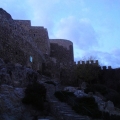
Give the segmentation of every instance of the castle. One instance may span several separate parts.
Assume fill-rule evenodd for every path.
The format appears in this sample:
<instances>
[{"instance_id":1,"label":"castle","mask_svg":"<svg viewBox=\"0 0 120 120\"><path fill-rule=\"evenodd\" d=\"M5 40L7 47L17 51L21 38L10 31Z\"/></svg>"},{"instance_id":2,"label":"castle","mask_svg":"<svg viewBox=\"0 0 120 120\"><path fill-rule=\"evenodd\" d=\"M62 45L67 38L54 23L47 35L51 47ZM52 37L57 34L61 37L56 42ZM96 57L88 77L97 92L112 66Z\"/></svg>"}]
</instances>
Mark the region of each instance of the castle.
<instances>
[{"instance_id":1,"label":"castle","mask_svg":"<svg viewBox=\"0 0 120 120\"><path fill-rule=\"evenodd\" d=\"M47 29L43 27L39 26L31 26L31 21L29 20L16 20L12 19L11 15L1 8L0 9L0 56L4 61L14 63L18 63L24 66L29 67L37 71L44 71L45 68L48 73L50 72L51 76L56 78L60 78L61 81L67 82L72 80L74 81L75 80L74 76L74 66L84 65L87 64L91 64L100 67L98 61L78 61L78 63L74 62L73 51L73 44L71 41L63 39L49 39L49 37ZM120 79L120 69L112 69L111 66L108 66L108 70L106 66L103 66L102 70L101 68L100 68L102 75L101 79L100 77L100 81L102 81L107 85L108 82L109 84L109 80L114 81L114 77L118 82ZM113 82L111 82L112 86ZM105 79L108 78L107 80Z\"/></svg>"},{"instance_id":2,"label":"castle","mask_svg":"<svg viewBox=\"0 0 120 120\"><path fill-rule=\"evenodd\" d=\"M11 15L1 8L0 9L0 58L1 58L6 61L10 61L13 63L18 63L25 66L30 67L35 70L42 70L43 64L47 64L48 61L50 61L54 63L55 64L60 64L57 66L64 65L69 65L74 63L73 50L73 44L71 41L62 39L49 39L49 37L47 29L43 27L39 26L31 26L31 21L29 20L16 20L12 19Z\"/></svg>"}]
</instances>

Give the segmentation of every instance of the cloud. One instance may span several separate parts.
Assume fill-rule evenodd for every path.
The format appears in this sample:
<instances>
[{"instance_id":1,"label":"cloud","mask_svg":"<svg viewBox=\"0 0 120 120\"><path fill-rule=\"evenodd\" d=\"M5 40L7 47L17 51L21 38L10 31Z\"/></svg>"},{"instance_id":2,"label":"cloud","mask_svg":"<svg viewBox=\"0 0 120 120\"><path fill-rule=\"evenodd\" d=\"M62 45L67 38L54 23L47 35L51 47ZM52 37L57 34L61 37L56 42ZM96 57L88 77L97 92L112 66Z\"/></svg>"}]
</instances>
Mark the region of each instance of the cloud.
<instances>
[{"instance_id":1,"label":"cloud","mask_svg":"<svg viewBox=\"0 0 120 120\"><path fill-rule=\"evenodd\" d=\"M39 26L43 26L48 29L49 35L53 34L52 33L52 29L53 30L55 24L54 23L54 19L57 14L56 14L58 11L56 7L57 5L60 1L61 0L49 0L51 1L47 0L27 0L29 5L31 6L32 12L32 19L31 17L32 21L31 20L32 24L32 25Z\"/></svg>"},{"instance_id":2,"label":"cloud","mask_svg":"<svg viewBox=\"0 0 120 120\"><path fill-rule=\"evenodd\" d=\"M65 18L61 19L59 23L58 24L57 31L58 29L57 33L55 30L55 37L58 38L63 38L68 39L72 41L73 41L74 45L78 48L82 50L88 50L98 45L97 36L97 35L94 29L91 25L88 19L80 19L80 20L75 18L74 16L72 16Z\"/></svg>"}]
</instances>

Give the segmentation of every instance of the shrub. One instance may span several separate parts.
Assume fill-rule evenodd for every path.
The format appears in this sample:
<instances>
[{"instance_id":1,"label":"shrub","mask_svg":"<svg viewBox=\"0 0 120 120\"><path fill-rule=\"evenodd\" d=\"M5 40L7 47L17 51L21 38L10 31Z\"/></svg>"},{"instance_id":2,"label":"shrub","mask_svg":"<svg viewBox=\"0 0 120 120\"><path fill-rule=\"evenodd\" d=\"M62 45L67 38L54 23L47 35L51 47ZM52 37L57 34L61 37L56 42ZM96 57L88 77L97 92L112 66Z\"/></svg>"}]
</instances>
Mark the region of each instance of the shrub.
<instances>
[{"instance_id":1,"label":"shrub","mask_svg":"<svg viewBox=\"0 0 120 120\"><path fill-rule=\"evenodd\" d=\"M85 89L85 93L91 92L95 93L96 92L102 93L100 94L104 95L108 93L108 90L106 86L99 84L94 84L89 86Z\"/></svg>"},{"instance_id":2,"label":"shrub","mask_svg":"<svg viewBox=\"0 0 120 120\"><path fill-rule=\"evenodd\" d=\"M46 81L45 83L54 85L55 87L56 85L56 83L52 81Z\"/></svg>"},{"instance_id":3,"label":"shrub","mask_svg":"<svg viewBox=\"0 0 120 120\"><path fill-rule=\"evenodd\" d=\"M120 108L120 95L117 91L113 90L110 89L108 94L105 95L106 99L112 101L113 102L115 106Z\"/></svg>"},{"instance_id":4,"label":"shrub","mask_svg":"<svg viewBox=\"0 0 120 120\"><path fill-rule=\"evenodd\" d=\"M42 74L46 76L51 78L52 77L51 72L46 70L47 71L42 72Z\"/></svg>"},{"instance_id":5,"label":"shrub","mask_svg":"<svg viewBox=\"0 0 120 120\"><path fill-rule=\"evenodd\" d=\"M25 96L22 100L23 103L25 104L32 105L35 109L39 110L43 110L44 109L43 106L45 104L43 104L46 99L46 87L45 89L44 85L40 84L36 82L37 83L30 84L28 85L25 91Z\"/></svg>"},{"instance_id":6,"label":"shrub","mask_svg":"<svg viewBox=\"0 0 120 120\"><path fill-rule=\"evenodd\" d=\"M41 75L42 75L42 71L41 70L37 70L37 72Z\"/></svg>"},{"instance_id":7,"label":"shrub","mask_svg":"<svg viewBox=\"0 0 120 120\"><path fill-rule=\"evenodd\" d=\"M84 97L80 98L76 98L75 102L77 103L72 107L75 111L81 115L87 115L92 117L93 118L100 118L102 114L101 115L101 111L99 111L97 103L96 103L94 98L92 97Z\"/></svg>"},{"instance_id":8,"label":"shrub","mask_svg":"<svg viewBox=\"0 0 120 120\"><path fill-rule=\"evenodd\" d=\"M64 91L56 91L54 95L55 95L55 97L59 99L61 102L67 102L68 101L70 97L75 97L75 96L72 92Z\"/></svg>"},{"instance_id":9,"label":"shrub","mask_svg":"<svg viewBox=\"0 0 120 120\"><path fill-rule=\"evenodd\" d=\"M105 120L120 120L120 116L116 115L111 115L107 112L103 112L102 118Z\"/></svg>"},{"instance_id":10,"label":"shrub","mask_svg":"<svg viewBox=\"0 0 120 120\"><path fill-rule=\"evenodd\" d=\"M75 110L78 114L82 115L86 115L90 116L94 118L100 118L102 114L100 110L99 112L98 105L97 103L96 103L94 98L92 97L87 97L77 98L72 92L62 91L58 91L54 94L61 102L65 102L71 106L73 110Z\"/></svg>"}]
</instances>

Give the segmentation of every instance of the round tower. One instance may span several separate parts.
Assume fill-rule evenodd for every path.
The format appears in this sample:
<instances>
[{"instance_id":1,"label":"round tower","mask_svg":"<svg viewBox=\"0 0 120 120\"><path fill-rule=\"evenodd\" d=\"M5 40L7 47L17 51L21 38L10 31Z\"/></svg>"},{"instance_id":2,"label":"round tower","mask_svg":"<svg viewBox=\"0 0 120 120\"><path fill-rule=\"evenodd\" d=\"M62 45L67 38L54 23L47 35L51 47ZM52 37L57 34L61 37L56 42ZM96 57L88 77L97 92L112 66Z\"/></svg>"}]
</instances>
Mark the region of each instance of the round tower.
<instances>
[{"instance_id":1,"label":"round tower","mask_svg":"<svg viewBox=\"0 0 120 120\"><path fill-rule=\"evenodd\" d=\"M56 58L57 61L61 63L66 64L71 63L69 64L73 63L74 59L73 52L73 43L71 41L63 39L50 39L50 56L54 58Z\"/></svg>"}]
</instances>

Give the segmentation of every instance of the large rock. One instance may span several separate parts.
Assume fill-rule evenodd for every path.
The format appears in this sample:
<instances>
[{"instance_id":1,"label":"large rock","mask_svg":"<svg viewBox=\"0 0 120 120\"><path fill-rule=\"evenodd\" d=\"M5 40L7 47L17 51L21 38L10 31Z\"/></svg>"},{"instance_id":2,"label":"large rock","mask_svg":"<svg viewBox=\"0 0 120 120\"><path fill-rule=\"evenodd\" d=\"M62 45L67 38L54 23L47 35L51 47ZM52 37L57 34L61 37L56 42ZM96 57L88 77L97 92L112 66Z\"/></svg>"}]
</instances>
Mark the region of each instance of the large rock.
<instances>
[{"instance_id":1,"label":"large rock","mask_svg":"<svg viewBox=\"0 0 120 120\"><path fill-rule=\"evenodd\" d=\"M105 102L99 97L95 95L92 96L95 98L95 101L98 105L98 107L100 111L104 111L105 109L106 102Z\"/></svg>"},{"instance_id":2,"label":"large rock","mask_svg":"<svg viewBox=\"0 0 120 120\"><path fill-rule=\"evenodd\" d=\"M24 89L22 88L13 88L12 86L6 85L1 85L0 88L0 120L16 120L20 119L24 120L28 120L28 118L31 119L30 111L23 105L21 100L24 96Z\"/></svg>"},{"instance_id":3,"label":"large rock","mask_svg":"<svg viewBox=\"0 0 120 120\"><path fill-rule=\"evenodd\" d=\"M81 87L82 90L84 91L86 88L86 82L82 82Z\"/></svg>"},{"instance_id":4,"label":"large rock","mask_svg":"<svg viewBox=\"0 0 120 120\"><path fill-rule=\"evenodd\" d=\"M73 93L78 97L82 97L89 96L81 90L77 90Z\"/></svg>"},{"instance_id":5,"label":"large rock","mask_svg":"<svg viewBox=\"0 0 120 120\"><path fill-rule=\"evenodd\" d=\"M25 94L24 93L25 88L16 88L9 85L5 85L5 84L0 86L0 120L37 120L34 118L38 118L38 116L42 116L44 111L44 113L45 115L47 111L49 111L48 113L50 112L48 108L49 104L48 102L45 102L44 106L45 108L46 109L42 112L35 110L29 105L24 105L22 102L22 98L23 98Z\"/></svg>"},{"instance_id":6,"label":"large rock","mask_svg":"<svg viewBox=\"0 0 120 120\"><path fill-rule=\"evenodd\" d=\"M64 90L65 91L71 92L75 92L76 90L76 88L75 87L67 86L69 87L65 87Z\"/></svg>"},{"instance_id":7,"label":"large rock","mask_svg":"<svg viewBox=\"0 0 120 120\"><path fill-rule=\"evenodd\" d=\"M27 85L37 81L37 80L39 76L39 74L33 70L29 68L26 68L26 67L19 64L17 64L7 63L6 65L2 59L0 59L0 84L4 84L11 85L15 87L23 87L27 86Z\"/></svg>"},{"instance_id":8,"label":"large rock","mask_svg":"<svg viewBox=\"0 0 120 120\"><path fill-rule=\"evenodd\" d=\"M106 111L110 113L112 113L114 110L115 112L115 110L113 102L109 101L106 103L106 106L105 111Z\"/></svg>"}]
</instances>

